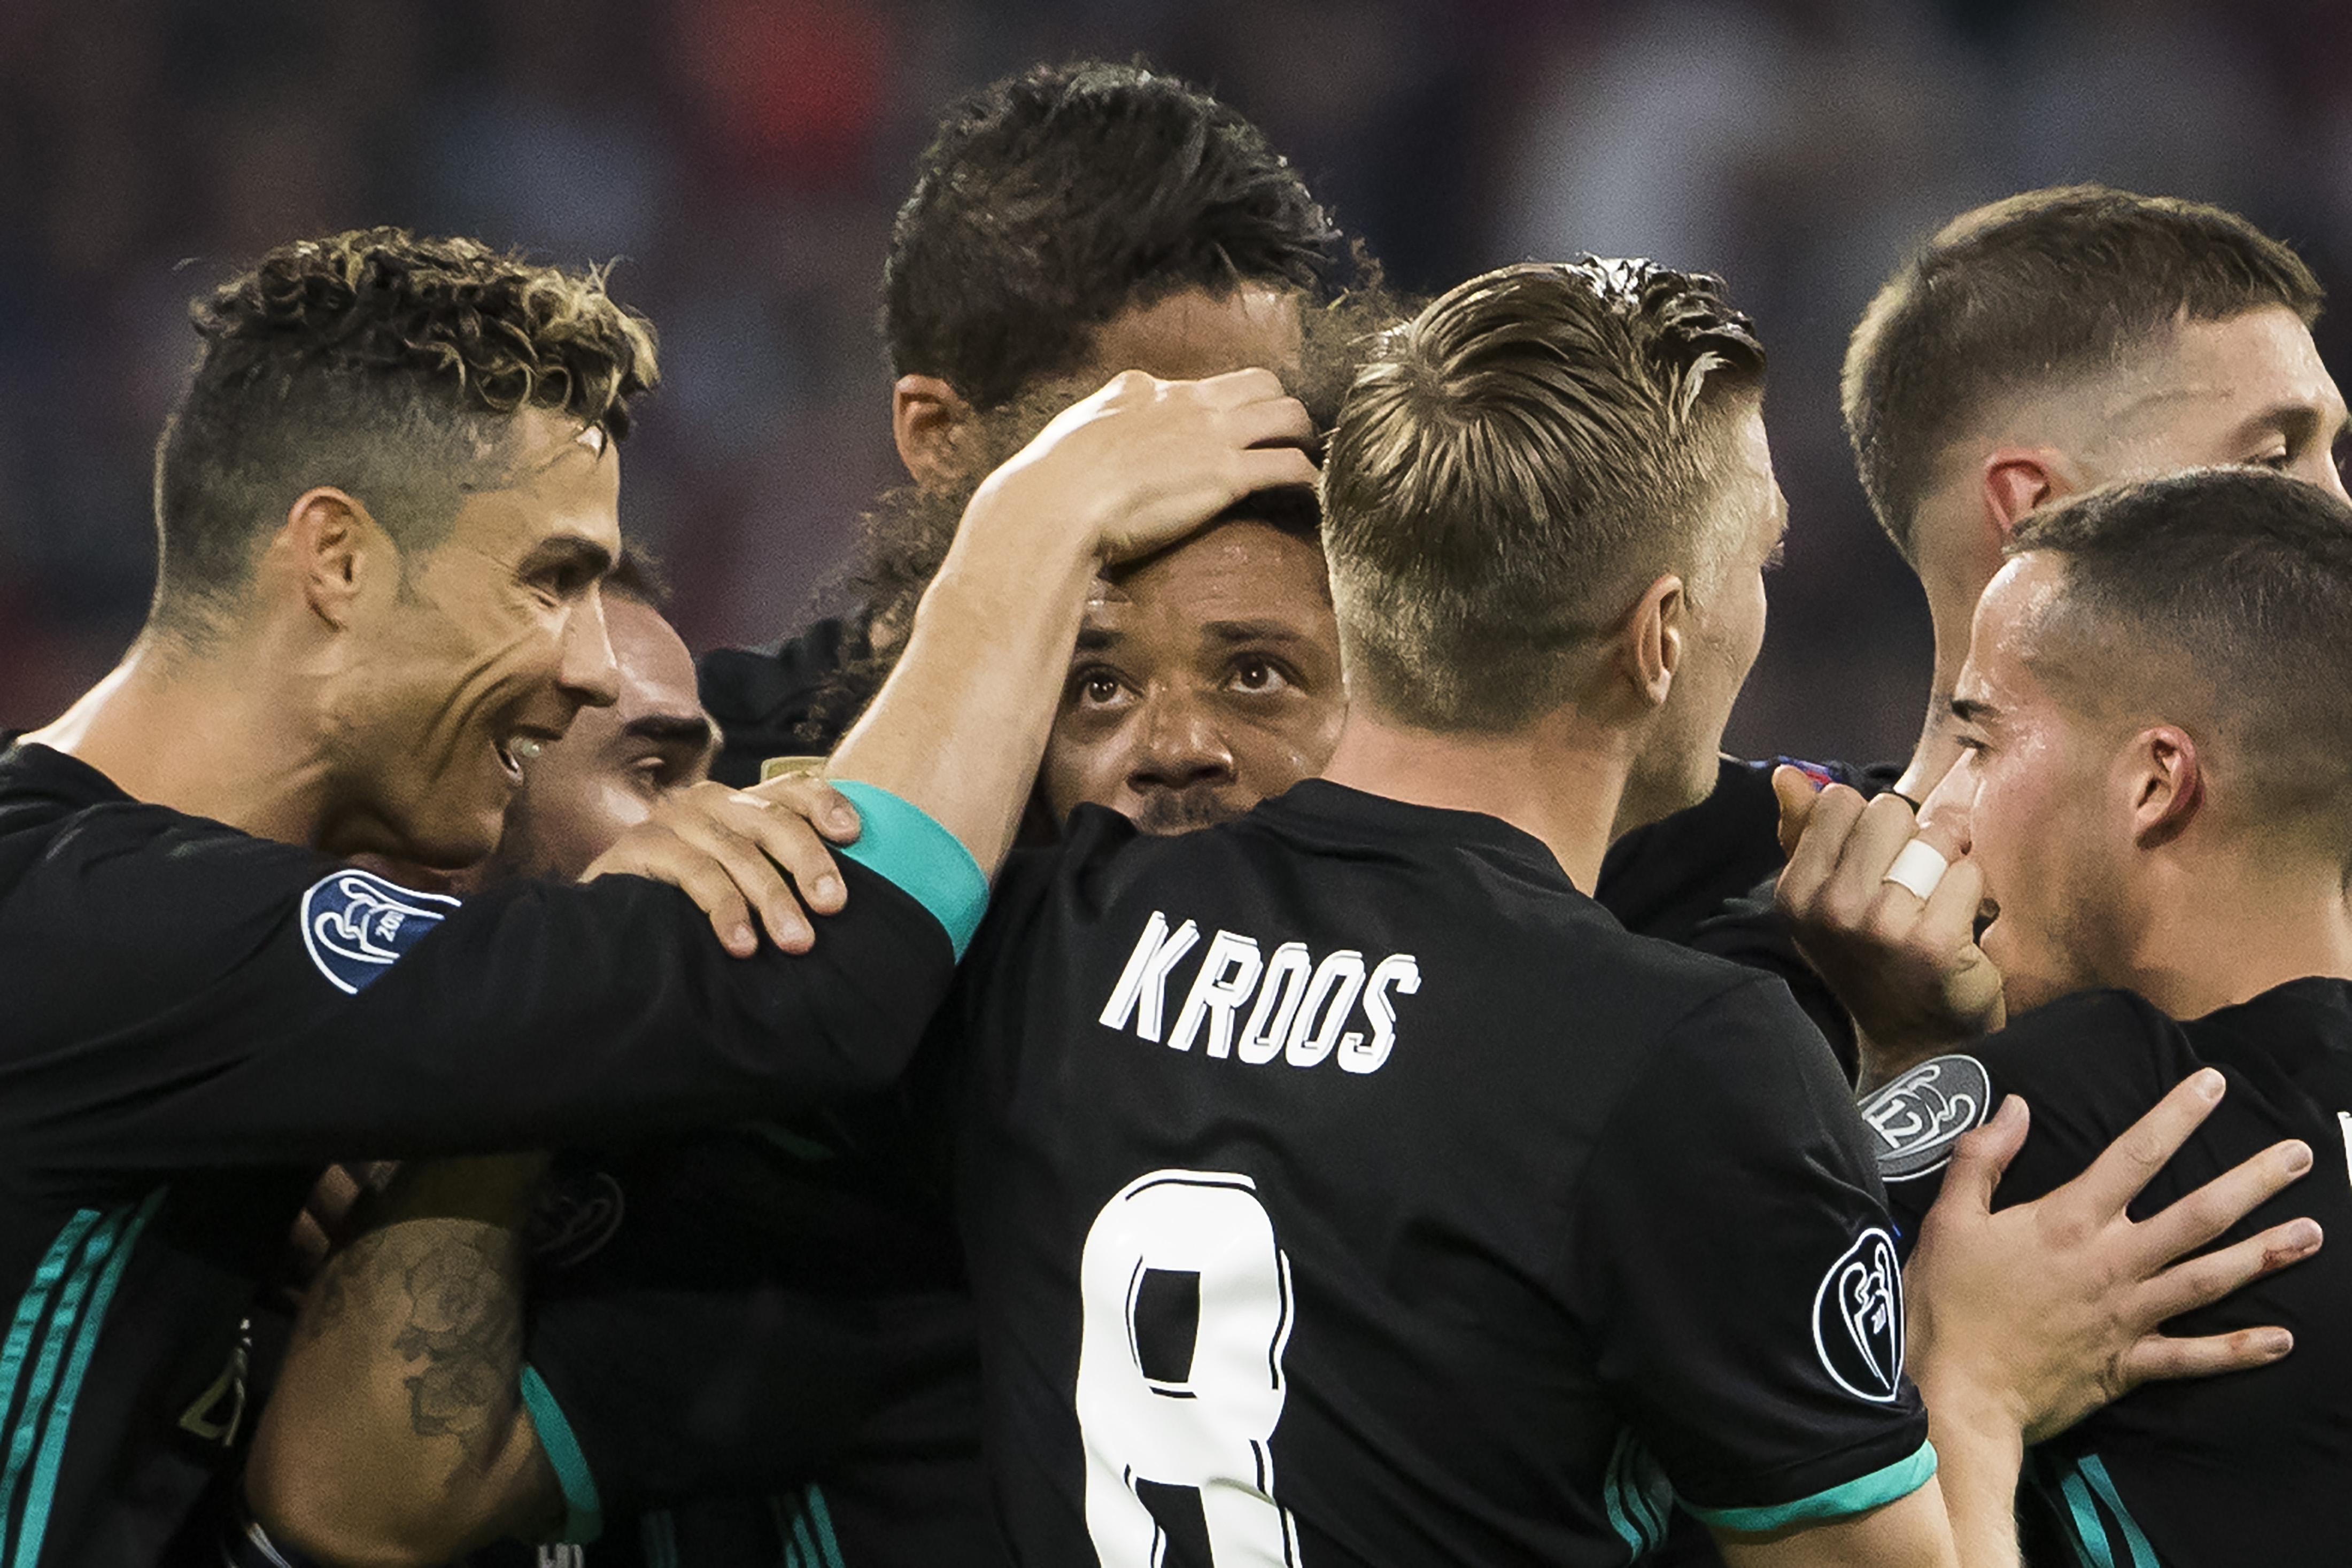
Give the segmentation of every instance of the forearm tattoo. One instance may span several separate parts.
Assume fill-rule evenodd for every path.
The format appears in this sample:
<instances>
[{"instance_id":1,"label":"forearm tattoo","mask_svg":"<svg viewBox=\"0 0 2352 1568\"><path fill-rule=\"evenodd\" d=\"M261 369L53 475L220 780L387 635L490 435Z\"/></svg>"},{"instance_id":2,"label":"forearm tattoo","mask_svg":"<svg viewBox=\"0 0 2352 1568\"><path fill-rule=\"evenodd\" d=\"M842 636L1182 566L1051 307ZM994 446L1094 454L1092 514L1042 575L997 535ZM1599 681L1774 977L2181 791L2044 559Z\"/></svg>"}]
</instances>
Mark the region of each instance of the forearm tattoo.
<instances>
[{"instance_id":1,"label":"forearm tattoo","mask_svg":"<svg viewBox=\"0 0 2352 1568\"><path fill-rule=\"evenodd\" d=\"M412 1370L405 1379L413 1431L420 1437L455 1437L467 1464L487 1471L518 1403L522 1339L519 1243L512 1232L466 1222L436 1221L393 1227L365 1235L327 1266L304 1320L306 1333L314 1339L350 1319L355 1300L392 1333L387 1345Z\"/></svg>"}]
</instances>

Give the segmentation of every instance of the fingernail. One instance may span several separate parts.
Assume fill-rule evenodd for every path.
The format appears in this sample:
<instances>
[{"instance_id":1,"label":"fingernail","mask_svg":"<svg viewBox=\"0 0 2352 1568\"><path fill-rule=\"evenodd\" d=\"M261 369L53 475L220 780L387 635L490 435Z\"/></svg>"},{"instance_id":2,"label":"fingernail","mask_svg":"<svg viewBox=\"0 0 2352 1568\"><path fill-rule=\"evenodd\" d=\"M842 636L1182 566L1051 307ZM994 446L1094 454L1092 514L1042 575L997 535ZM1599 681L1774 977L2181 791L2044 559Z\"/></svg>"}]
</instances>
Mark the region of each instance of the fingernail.
<instances>
[{"instance_id":1,"label":"fingernail","mask_svg":"<svg viewBox=\"0 0 2352 1568\"><path fill-rule=\"evenodd\" d=\"M2217 1101L2222 1097L2226 1085L2224 1077L2215 1069L2208 1068L2200 1071L2195 1076L2198 1094L2210 1101Z\"/></svg>"},{"instance_id":2,"label":"fingernail","mask_svg":"<svg viewBox=\"0 0 2352 1568\"><path fill-rule=\"evenodd\" d=\"M756 936L751 927L747 924L739 924L732 930L730 940L730 946L739 950L750 948L756 944Z\"/></svg>"},{"instance_id":3,"label":"fingernail","mask_svg":"<svg viewBox=\"0 0 2352 1568\"><path fill-rule=\"evenodd\" d=\"M2273 1328L2254 1331L2255 1347L2260 1353L2274 1357L2284 1356L2293 1349L2294 1340L2290 1333L2283 1329Z\"/></svg>"},{"instance_id":4,"label":"fingernail","mask_svg":"<svg viewBox=\"0 0 2352 1568\"><path fill-rule=\"evenodd\" d=\"M2310 1168L2313 1162L2313 1154L2308 1146L2298 1143L2286 1151L2284 1158L2285 1169L2291 1174L2299 1176Z\"/></svg>"},{"instance_id":5,"label":"fingernail","mask_svg":"<svg viewBox=\"0 0 2352 1568\"><path fill-rule=\"evenodd\" d=\"M829 901L843 897L843 884L837 876L828 873L818 876L814 885L813 892L817 898Z\"/></svg>"},{"instance_id":6,"label":"fingernail","mask_svg":"<svg viewBox=\"0 0 2352 1568\"><path fill-rule=\"evenodd\" d=\"M2013 1121L2025 1113L2025 1105L2021 1098L2012 1093L2005 1095L1996 1113L1996 1120L2003 1122Z\"/></svg>"},{"instance_id":7,"label":"fingernail","mask_svg":"<svg viewBox=\"0 0 2352 1568\"><path fill-rule=\"evenodd\" d=\"M2323 1240L2322 1228L2315 1220L2305 1218L2293 1223L2287 1237L2290 1244L2301 1253L2316 1249Z\"/></svg>"},{"instance_id":8,"label":"fingernail","mask_svg":"<svg viewBox=\"0 0 2352 1568\"><path fill-rule=\"evenodd\" d=\"M855 811L848 808L836 806L828 812L828 821L835 829L845 831L857 829L860 821Z\"/></svg>"}]
</instances>

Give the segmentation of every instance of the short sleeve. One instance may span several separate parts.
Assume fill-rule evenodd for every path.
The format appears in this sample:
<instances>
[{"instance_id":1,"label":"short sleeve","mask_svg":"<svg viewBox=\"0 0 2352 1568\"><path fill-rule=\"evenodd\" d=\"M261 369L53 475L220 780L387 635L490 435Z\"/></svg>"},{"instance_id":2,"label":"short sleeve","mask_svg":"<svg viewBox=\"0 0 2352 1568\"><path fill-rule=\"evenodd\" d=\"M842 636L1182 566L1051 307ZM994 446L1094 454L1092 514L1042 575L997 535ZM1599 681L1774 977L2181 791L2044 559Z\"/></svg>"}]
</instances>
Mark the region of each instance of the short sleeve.
<instances>
[{"instance_id":1,"label":"short sleeve","mask_svg":"<svg viewBox=\"0 0 2352 1568\"><path fill-rule=\"evenodd\" d=\"M1763 1531L1856 1514L1908 1494L1934 1472L1924 1407L1904 1372L1902 1279L1884 1197L1851 1103L1820 1038L1781 985L1760 978L1731 986L1669 1029L1604 1129L1576 1200L1563 1257L1563 1292L1593 1346L1601 1391L1693 1513L1720 1529Z\"/></svg>"}]
</instances>

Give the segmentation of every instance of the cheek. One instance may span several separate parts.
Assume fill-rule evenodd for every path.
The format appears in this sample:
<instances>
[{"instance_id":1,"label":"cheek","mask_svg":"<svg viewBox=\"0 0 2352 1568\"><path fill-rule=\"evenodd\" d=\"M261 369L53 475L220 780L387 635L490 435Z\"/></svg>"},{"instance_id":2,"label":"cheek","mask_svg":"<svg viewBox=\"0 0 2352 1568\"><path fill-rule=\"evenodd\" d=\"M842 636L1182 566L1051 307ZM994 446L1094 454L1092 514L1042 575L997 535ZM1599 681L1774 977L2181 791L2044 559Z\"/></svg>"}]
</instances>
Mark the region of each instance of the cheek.
<instances>
[{"instance_id":1,"label":"cheek","mask_svg":"<svg viewBox=\"0 0 2352 1568\"><path fill-rule=\"evenodd\" d=\"M1057 820L1066 817L1077 804L1089 800L1108 803L1113 792L1108 782L1118 778L1118 759L1126 750L1121 741L1127 728L1066 718L1056 725L1042 761L1039 777L1048 809Z\"/></svg>"}]
</instances>

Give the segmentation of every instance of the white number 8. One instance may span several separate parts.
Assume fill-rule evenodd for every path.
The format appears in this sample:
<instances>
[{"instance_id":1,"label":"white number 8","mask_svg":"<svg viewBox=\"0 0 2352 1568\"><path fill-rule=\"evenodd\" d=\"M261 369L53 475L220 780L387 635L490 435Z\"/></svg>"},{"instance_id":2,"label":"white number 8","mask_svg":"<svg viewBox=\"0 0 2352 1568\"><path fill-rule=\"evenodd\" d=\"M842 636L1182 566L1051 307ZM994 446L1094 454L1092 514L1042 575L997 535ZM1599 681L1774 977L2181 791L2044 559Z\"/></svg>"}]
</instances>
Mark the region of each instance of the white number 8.
<instances>
[{"instance_id":1,"label":"white number 8","mask_svg":"<svg viewBox=\"0 0 2352 1568\"><path fill-rule=\"evenodd\" d=\"M1082 1334L1075 1401L1086 1454L1086 1517L1102 1568L1158 1568L1166 1550L1165 1535L1135 1489L1139 1480L1198 1490L1215 1568L1264 1564L1299 1568L1295 1521L1275 1500L1270 1438L1282 1413L1286 1390L1282 1362L1293 1321L1289 1268L1250 1178L1237 1174L1165 1170L1137 1178L1106 1204L1089 1230L1081 1258ZM1192 1273L1198 1276L1198 1328L1189 1370L1181 1383L1147 1376L1136 1323L1136 1304L1148 1271Z\"/></svg>"}]
</instances>

